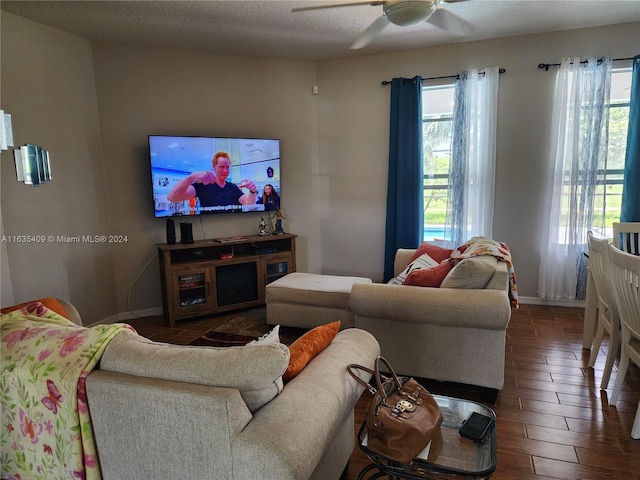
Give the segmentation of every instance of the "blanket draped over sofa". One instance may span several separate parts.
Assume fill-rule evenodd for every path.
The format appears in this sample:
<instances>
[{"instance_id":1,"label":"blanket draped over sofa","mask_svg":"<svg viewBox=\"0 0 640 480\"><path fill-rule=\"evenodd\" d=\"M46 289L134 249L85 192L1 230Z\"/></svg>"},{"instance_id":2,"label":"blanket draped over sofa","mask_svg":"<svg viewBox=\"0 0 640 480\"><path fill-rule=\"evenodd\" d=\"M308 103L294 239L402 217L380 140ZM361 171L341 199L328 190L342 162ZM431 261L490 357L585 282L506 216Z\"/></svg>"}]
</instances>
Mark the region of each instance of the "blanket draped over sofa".
<instances>
[{"instance_id":1,"label":"blanket draped over sofa","mask_svg":"<svg viewBox=\"0 0 640 480\"><path fill-rule=\"evenodd\" d=\"M0 381L0 394L2 398L2 434L0 442L2 478L15 479L74 478L92 480L101 478L85 392L85 379L97 363L110 340L120 331L134 329L126 324L101 325L90 328L80 327L37 302L0 317L2 373Z\"/></svg>"},{"instance_id":2,"label":"blanket draped over sofa","mask_svg":"<svg viewBox=\"0 0 640 480\"><path fill-rule=\"evenodd\" d=\"M484 255L492 256L505 263L507 266L509 285L509 297L512 308L518 308L518 298L516 278L509 247L505 243L479 236L481 237L474 237L455 249L451 253L450 258L457 262L466 259Z\"/></svg>"}]
</instances>

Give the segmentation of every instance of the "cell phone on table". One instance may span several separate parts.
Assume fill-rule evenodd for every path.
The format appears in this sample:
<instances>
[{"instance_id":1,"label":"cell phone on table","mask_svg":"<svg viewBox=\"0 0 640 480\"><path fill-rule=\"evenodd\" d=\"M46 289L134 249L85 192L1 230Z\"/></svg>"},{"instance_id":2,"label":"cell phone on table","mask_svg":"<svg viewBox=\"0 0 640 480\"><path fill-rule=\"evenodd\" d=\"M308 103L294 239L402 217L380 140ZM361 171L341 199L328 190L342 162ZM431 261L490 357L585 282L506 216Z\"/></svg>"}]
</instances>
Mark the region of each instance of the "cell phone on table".
<instances>
[{"instance_id":1,"label":"cell phone on table","mask_svg":"<svg viewBox=\"0 0 640 480\"><path fill-rule=\"evenodd\" d=\"M495 424L495 420L488 416L476 412L472 412L459 429L460 435L478 442L483 442Z\"/></svg>"}]
</instances>

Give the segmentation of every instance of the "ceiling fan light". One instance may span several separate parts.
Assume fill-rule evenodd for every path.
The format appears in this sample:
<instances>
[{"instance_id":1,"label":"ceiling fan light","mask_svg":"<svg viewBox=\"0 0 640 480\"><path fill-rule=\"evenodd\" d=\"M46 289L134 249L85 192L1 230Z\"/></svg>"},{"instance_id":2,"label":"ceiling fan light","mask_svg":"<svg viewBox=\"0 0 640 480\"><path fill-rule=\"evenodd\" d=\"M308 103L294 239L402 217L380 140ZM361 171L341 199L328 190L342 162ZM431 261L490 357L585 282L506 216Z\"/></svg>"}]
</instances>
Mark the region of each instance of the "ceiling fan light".
<instances>
[{"instance_id":1,"label":"ceiling fan light","mask_svg":"<svg viewBox=\"0 0 640 480\"><path fill-rule=\"evenodd\" d=\"M407 1L401 0L397 2L386 2L384 12L390 22L399 26L409 26L418 24L427 20L435 12L437 5L437 0L411 1Z\"/></svg>"}]
</instances>

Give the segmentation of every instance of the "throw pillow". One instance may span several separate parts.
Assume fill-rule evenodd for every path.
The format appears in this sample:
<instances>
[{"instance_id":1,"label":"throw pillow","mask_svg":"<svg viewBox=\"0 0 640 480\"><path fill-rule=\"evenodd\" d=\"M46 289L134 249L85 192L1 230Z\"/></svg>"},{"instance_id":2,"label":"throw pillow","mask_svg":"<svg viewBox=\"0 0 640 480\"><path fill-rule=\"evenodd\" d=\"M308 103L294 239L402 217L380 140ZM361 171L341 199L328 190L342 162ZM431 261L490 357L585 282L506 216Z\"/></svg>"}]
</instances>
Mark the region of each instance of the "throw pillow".
<instances>
[{"instance_id":1,"label":"throw pillow","mask_svg":"<svg viewBox=\"0 0 640 480\"><path fill-rule=\"evenodd\" d=\"M412 257L410 263L425 253L435 260L439 263L449 258L454 249L447 249L431 243L427 242L423 242L418 248Z\"/></svg>"},{"instance_id":2,"label":"throw pillow","mask_svg":"<svg viewBox=\"0 0 640 480\"><path fill-rule=\"evenodd\" d=\"M449 273L441 283L441 288L454 288L483 289L491 279L496 271L497 263L497 259L492 256L484 255L461 260Z\"/></svg>"},{"instance_id":3,"label":"throw pillow","mask_svg":"<svg viewBox=\"0 0 640 480\"><path fill-rule=\"evenodd\" d=\"M47 308L68 319L69 315L64 308L58 301L56 298L50 297L40 299L26 302L16 305L9 307L2 308L0 311L3 315L11 312L17 310L21 309L33 303L39 302Z\"/></svg>"},{"instance_id":4,"label":"throw pillow","mask_svg":"<svg viewBox=\"0 0 640 480\"><path fill-rule=\"evenodd\" d=\"M435 260L427 254L425 253L409 263L405 269L396 277L389 282L392 284L399 285L403 285L408 275L412 272L417 270L428 269L438 266L439 262Z\"/></svg>"},{"instance_id":5,"label":"throw pillow","mask_svg":"<svg viewBox=\"0 0 640 480\"><path fill-rule=\"evenodd\" d=\"M290 356L289 365L283 376L283 380L285 383L291 380L302 371L309 362L325 348L330 344L337 334L339 330L341 322L339 320L334 322L316 327L308 332L292 343L289 347Z\"/></svg>"},{"instance_id":6,"label":"throw pillow","mask_svg":"<svg viewBox=\"0 0 640 480\"><path fill-rule=\"evenodd\" d=\"M247 346L263 345L272 344L276 344L280 343L279 332L279 325L276 325L271 331L265 334L259 338L250 342L245 345Z\"/></svg>"},{"instance_id":7,"label":"throw pillow","mask_svg":"<svg viewBox=\"0 0 640 480\"><path fill-rule=\"evenodd\" d=\"M447 275L453 267L452 262L446 262L430 268L417 270L410 272L404 282L404 285L408 285L426 287L439 287Z\"/></svg>"}]
</instances>

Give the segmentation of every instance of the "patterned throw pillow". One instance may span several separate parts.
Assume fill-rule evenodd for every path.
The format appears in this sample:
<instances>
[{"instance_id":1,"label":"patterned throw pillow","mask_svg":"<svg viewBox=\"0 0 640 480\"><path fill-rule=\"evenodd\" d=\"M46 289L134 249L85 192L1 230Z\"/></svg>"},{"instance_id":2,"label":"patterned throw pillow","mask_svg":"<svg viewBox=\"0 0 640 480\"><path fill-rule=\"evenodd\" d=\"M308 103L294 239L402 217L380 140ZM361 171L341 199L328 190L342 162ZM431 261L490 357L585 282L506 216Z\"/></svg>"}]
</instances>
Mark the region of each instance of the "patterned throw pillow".
<instances>
[{"instance_id":1,"label":"patterned throw pillow","mask_svg":"<svg viewBox=\"0 0 640 480\"><path fill-rule=\"evenodd\" d=\"M409 263L405 269L395 278L390 281L391 284L399 285L403 285L406 279L409 274L415 271L426 269L430 269L439 265L439 263L426 253L421 255L413 261Z\"/></svg>"}]
</instances>

